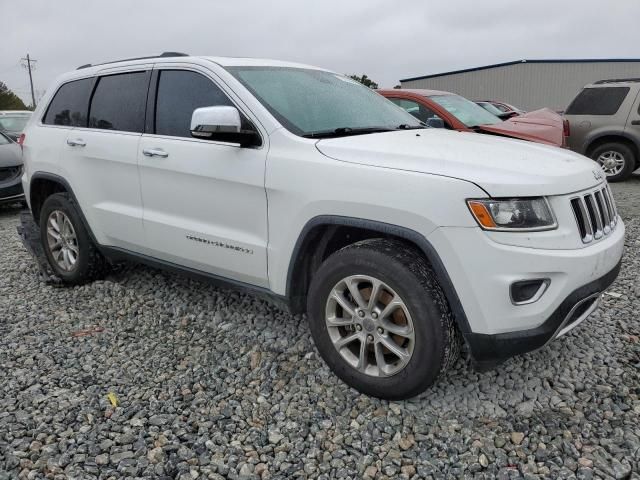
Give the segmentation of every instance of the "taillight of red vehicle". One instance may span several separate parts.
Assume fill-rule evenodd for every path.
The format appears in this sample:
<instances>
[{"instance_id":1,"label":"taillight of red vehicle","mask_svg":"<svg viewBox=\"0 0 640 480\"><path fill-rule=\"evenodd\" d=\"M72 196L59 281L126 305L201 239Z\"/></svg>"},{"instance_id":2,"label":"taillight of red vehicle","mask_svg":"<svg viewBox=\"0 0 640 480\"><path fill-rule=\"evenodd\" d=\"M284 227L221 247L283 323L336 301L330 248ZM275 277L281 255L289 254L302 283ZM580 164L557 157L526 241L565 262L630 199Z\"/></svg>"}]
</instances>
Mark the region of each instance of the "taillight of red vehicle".
<instances>
[{"instance_id":1,"label":"taillight of red vehicle","mask_svg":"<svg viewBox=\"0 0 640 480\"><path fill-rule=\"evenodd\" d=\"M563 119L563 136L562 147L565 148L569 148L568 141L568 139L570 135L570 125L568 120L567 119Z\"/></svg>"}]
</instances>

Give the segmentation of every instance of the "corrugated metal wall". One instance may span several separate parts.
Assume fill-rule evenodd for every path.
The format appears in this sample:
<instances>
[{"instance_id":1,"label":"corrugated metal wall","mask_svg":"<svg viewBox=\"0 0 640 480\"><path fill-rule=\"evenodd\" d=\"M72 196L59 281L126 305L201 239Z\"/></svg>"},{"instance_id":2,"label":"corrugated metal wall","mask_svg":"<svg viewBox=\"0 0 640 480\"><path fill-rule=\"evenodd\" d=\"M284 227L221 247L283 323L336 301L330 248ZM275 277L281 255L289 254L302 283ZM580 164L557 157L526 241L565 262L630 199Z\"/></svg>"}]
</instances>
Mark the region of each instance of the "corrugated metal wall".
<instances>
[{"instance_id":1,"label":"corrugated metal wall","mask_svg":"<svg viewBox=\"0 0 640 480\"><path fill-rule=\"evenodd\" d=\"M433 78L413 80L401 83L402 88L421 88L443 90L457 93L471 99L490 99L501 100L530 111L538 108L547 107L557 110L564 110L584 85L602 79L640 77L640 62L599 62L579 63L568 62L566 63L521 63L482 70L446 75Z\"/></svg>"}]
</instances>

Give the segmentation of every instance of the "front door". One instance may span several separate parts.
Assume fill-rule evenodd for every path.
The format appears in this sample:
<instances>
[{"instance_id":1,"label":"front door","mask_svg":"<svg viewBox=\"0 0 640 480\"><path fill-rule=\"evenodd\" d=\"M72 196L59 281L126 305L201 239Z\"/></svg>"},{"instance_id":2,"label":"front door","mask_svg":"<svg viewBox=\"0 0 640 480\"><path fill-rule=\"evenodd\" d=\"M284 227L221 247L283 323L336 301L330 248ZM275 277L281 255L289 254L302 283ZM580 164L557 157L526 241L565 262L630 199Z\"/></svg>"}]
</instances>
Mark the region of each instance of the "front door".
<instances>
[{"instance_id":1,"label":"front door","mask_svg":"<svg viewBox=\"0 0 640 480\"><path fill-rule=\"evenodd\" d=\"M196 108L208 106L233 105L227 95L207 76L201 72L178 69L162 69L153 73L149 98L153 103L147 113L147 128L140 141L138 156L143 207L143 222L150 255L171 263L258 286L267 286L267 203L264 185L266 146L254 148L241 148L237 145L193 138L190 133L191 115Z\"/></svg>"}]
</instances>

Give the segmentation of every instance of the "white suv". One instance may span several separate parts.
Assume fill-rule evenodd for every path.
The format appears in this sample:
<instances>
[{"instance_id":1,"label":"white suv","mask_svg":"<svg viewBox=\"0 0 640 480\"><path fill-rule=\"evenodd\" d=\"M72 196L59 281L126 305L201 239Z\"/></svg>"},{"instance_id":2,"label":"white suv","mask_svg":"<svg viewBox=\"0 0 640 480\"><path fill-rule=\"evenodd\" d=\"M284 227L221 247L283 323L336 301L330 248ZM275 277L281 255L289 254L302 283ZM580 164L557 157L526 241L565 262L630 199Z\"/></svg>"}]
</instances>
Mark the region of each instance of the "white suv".
<instances>
[{"instance_id":1,"label":"white suv","mask_svg":"<svg viewBox=\"0 0 640 480\"><path fill-rule=\"evenodd\" d=\"M80 284L99 277L110 262L129 259L224 282L269 296L294 312L307 312L312 335L324 360L341 379L364 393L391 399L408 398L426 389L456 359L460 337L467 344L476 367L488 368L516 354L534 350L576 326L596 308L600 294L618 275L625 230L602 172L591 160L569 151L522 141L428 128L382 96L340 74L310 66L267 60L169 55L82 67L59 78L33 115L22 139L25 164L24 187L50 266L66 284Z\"/></svg>"}]
</instances>

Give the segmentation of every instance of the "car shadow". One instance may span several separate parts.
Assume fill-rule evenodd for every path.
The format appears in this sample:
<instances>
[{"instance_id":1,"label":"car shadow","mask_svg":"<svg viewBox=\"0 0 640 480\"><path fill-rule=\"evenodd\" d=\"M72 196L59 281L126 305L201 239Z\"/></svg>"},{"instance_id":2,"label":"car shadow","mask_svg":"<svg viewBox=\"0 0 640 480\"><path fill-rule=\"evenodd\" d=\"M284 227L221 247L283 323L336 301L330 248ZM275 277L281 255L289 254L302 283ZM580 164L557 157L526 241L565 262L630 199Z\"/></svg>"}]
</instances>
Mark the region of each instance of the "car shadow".
<instances>
[{"instance_id":1,"label":"car shadow","mask_svg":"<svg viewBox=\"0 0 640 480\"><path fill-rule=\"evenodd\" d=\"M0 204L0 218L6 218L12 216L17 216L22 210L26 208L21 202L14 203Z\"/></svg>"}]
</instances>

